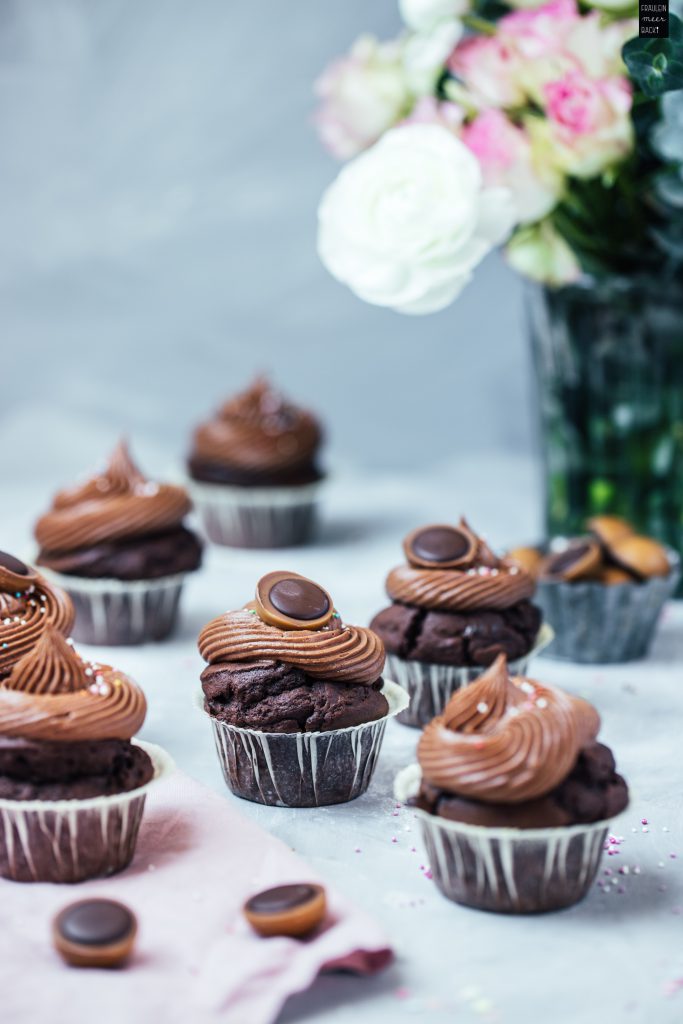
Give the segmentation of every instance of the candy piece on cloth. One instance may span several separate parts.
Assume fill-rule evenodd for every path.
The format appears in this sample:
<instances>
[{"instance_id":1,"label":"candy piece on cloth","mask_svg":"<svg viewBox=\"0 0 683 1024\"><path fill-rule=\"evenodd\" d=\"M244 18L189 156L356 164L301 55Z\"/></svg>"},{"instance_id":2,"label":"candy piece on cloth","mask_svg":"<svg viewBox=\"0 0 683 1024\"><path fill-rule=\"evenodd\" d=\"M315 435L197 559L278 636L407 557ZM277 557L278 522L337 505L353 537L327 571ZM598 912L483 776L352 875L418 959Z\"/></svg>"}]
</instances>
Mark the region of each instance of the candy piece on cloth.
<instances>
[{"instance_id":1,"label":"candy piece on cloth","mask_svg":"<svg viewBox=\"0 0 683 1024\"><path fill-rule=\"evenodd\" d=\"M256 894L248 899L244 906L244 916L257 933L264 937L283 935L302 937L308 934L321 924L326 914L326 900L325 891L322 886L308 883L296 883L272 888Z\"/></svg>"},{"instance_id":2,"label":"candy piece on cloth","mask_svg":"<svg viewBox=\"0 0 683 1024\"><path fill-rule=\"evenodd\" d=\"M387 938L374 920L327 887L327 913L323 924L305 940L288 937L260 938L243 917L242 906L251 896L269 888L309 881L317 884L313 869L278 839L262 830L228 801L179 771L150 792L135 858L127 871L112 878L83 883L70 894L63 887L39 883L26 886L0 881L0 984L3 990L3 1019L63 1022L54 1009L67 1006L69 1024L157 1021L173 1024L267 1024L275 1020L288 997L309 987L321 971L339 969L372 975L394 959ZM114 899L134 909L141 926L124 978L120 972L96 969L74 970L62 962L45 936L45 928L70 899ZM15 984L28 968L41 984Z\"/></svg>"},{"instance_id":3,"label":"candy piece on cloth","mask_svg":"<svg viewBox=\"0 0 683 1024\"><path fill-rule=\"evenodd\" d=\"M56 949L67 963L77 967L114 967L122 965L131 955L137 931L137 921L131 910L117 901L106 899L89 899L70 904L63 908L53 922L53 941Z\"/></svg>"}]
</instances>

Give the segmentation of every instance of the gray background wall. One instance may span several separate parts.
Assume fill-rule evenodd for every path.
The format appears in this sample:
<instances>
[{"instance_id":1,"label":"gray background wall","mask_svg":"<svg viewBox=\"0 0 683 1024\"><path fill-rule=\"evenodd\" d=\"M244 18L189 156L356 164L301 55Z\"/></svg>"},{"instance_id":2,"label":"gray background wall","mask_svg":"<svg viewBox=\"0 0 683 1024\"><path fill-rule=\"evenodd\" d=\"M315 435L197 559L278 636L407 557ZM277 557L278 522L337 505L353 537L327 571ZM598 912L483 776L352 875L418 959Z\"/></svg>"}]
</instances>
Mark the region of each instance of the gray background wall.
<instances>
[{"instance_id":1,"label":"gray background wall","mask_svg":"<svg viewBox=\"0 0 683 1024\"><path fill-rule=\"evenodd\" d=\"M311 125L312 84L322 67L365 29L387 37L400 27L394 0L145 0L5 0L0 6L0 295L2 378L0 468L5 475L33 470L57 481L98 461L102 447L124 429L142 446L173 456L183 451L190 426L259 369L268 369L287 392L318 409L328 423L332 458L370 467L407 468L482 451L523 454L530 450L532 426L528 358L523 335L521 286L497 255L488 261L456 305L442 314L412 319L364 305L330 278L315 257L316 202L338 167L322 150Z\"/></svg>"}]
</instances>

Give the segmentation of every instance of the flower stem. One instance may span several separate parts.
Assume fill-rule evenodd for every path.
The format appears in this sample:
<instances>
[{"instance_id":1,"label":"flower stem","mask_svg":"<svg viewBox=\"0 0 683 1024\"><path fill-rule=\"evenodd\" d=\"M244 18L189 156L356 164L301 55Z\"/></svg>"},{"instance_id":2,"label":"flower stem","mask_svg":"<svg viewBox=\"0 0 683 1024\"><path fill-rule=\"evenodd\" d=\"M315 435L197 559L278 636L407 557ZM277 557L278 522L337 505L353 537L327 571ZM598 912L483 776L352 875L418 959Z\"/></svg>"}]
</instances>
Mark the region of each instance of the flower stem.
<instances>
[{"instance_id":1,"label":"flower stem","mask_svg":"<svg viewBox=\"0 0 683 1024\"><path fill-rule=\"evenodd\" d=\"M496 34L496 26L485 19L473 14L466 14L461 19L464 25L473 30L483 35L492 36Z\"/></svg>"}]
</instances>

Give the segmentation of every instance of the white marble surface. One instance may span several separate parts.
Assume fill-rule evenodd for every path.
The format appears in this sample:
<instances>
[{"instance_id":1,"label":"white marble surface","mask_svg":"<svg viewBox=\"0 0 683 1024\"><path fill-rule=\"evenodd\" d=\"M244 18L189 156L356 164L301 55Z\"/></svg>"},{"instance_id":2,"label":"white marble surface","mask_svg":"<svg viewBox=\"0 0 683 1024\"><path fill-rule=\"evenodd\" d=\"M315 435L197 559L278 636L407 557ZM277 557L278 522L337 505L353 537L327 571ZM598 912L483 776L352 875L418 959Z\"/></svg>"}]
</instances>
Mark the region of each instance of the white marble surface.
<instances>
[{"instance_id":1,"label":"white marble surface","mask_svg":"<svg viewBox=\"0 0 683 1024\"><path fill-rule=\"evenodd\" d=\"M425 856L411 812L396 811L391 789L393 775L413 757L417 733L391 722L378 770L369 793L350 805L314 810L287 810L240 803L240 810L296 848L322 875L378 916L396 948L396 964L377 978L326 977L307 993L291 998L280 1021L381 1024L395 1021L602 1024L606 1021L677 1023L683 1020L683 825L680 726L682 709L683 606L669 607L649 660L624 667L580 668L537 659L531 673L594 700L603 716L603 733L632 789L632 803L615 830L624 838L617 855L604 859L603 888L595 886L583 904L571 910L539 918L506 918L463 909L443 899L425 873ZM364 624L383 603L382 582L386 571L400 559L399 541L408 528L424 520L453 517L464 511L496 546L534 537L535 480L532 465L518 460L490 460L456 464L424 477L342 478L328 488L326 522L320 542L309 549L278 554L210 550L205 569L188 584L180 634L167 644L100 652L136 677L148 693L150 712L142 736L167 747L181 767L231 799L220 775L207 723L193 705L201 663L193 642L199 629L210 617L249 598L258 575L274 568L290 568L319 579L330 591L346 619ZM25 525L45 502L44 487L23 485L16 479L10 515L5 502L1 547L26 554L31 543Z\"/></svg>"}]
</instances>

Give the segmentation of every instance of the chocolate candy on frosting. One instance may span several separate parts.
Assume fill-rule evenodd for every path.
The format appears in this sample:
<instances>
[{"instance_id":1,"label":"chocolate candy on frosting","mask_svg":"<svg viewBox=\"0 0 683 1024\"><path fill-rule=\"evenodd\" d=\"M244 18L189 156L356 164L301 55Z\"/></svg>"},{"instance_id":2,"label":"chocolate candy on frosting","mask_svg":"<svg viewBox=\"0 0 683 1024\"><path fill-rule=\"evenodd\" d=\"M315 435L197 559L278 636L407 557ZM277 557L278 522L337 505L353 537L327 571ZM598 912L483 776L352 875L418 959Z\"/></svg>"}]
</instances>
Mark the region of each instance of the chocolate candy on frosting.
<instances>
[{"instance_id":1,"label":"chocolate candy on frosting","mask_svg":"<svg viewBox=\"0 0 683 1024\"><path fill-rule=\"evenodd\" d=\"M9 573L17 576L35 579L36 575L35 571L30 569L27 565L12 555L4 551L0 551L0 568L5 569Z\"/></svg>"},{"instance_id":2,"label":"chocolate candy on frosting","mask_svg":"<svg viewBox=\"0 0 683 1024\"><path fill-rule=\"evenodd\" d=\"M435 567L444 568L456 567L471 561L477 550L477 539L461 519L461 526L437 525L421 527L413 531L404 541L404 550L411 565L429 568Z\"/></svg>"},{"instance_id":3,"label":"chocolate candy on frosting","mask_svg":"<svg viewBox=\"0 0 683 1024\"><path fill-rule=\"evenodd\" d=\"M294 573L279 571L264 576L257 585L256 600L240 610L227 612L208 623L199 635L199 651L207 663L246 663L268 659L301 669L314 679L363 684L374 684L381 675L385 659L384 646L379 637L370 629L343 624L328 593L316 583Z\"/></svg>"},{"instance_id":4,"label":"chocolate candy on frosting","mask_svg":"<svg viewBox=\"0 0 683 1024\"><path fill-rule=\"evenodd\" d=\"M608 585L616 585L634 583L654 577L668 576L672 568L666 547L651 538L637 535L629 523L619 517L606 515L591 518L586 522L591 535L573 539L561 550L548 555L541 561L540 572L541 577L551 582L574 582L593 581Z\"/></svg>"},{"instance_id":5,"label":"chocolate candy on frosting","mask_svg":"<svg viewBox=\"0 0 683 1024\"><path fill-rule=\"evenodd\" d=\"M263 937L280 936L300 937L309 934L323 921L326 913L326 900L325 891L322 886L311 883L296 883L278 886L261 892L247 900L243 908L244 915L253 928Z\"/></svg>"},{"instance_id":6,"label":"chocolate candy on frosting","mask_svg":"<svg viewBox=\"0 0 683 1024\"><path fill-rule=\"evenodd\" d=\"M334 614L332 601L328 593L316 583L296 573L280 571L267 574L257 583L255 607L257 614L265 622L283 629L318 629L326 625Z\"/></svg>"},{"instance_id":7,"label":"chocolate candy on frosting","mask_svg":"<svg viewBox=\"0 0 683 1024\"><path fill-rule=\"evenodd\" d=\"M70 904L60 911L53 921L52 935L55 947L66 962L72 966L105 968L119 966L128 959L132 951L137 931L137 920L132 911L122 903L108 899L87 899Z\"/></svg>"}]
</instances>

